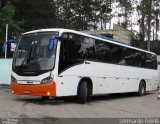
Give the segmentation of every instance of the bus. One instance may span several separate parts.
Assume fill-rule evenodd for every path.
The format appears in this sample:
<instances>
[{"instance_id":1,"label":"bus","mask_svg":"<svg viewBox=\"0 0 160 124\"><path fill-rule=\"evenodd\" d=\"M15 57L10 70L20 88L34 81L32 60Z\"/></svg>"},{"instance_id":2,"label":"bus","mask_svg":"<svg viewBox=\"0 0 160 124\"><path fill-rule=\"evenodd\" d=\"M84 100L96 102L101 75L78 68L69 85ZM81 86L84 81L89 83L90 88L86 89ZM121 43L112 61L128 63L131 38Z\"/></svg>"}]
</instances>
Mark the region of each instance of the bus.
<instances>
[{"instance_id":1,"label":"bus","mask_svg":"<svg viewBox=\"0 0 160 124\"><path fill-rule=\"evenodd\" d=\"M103 94L123 93L136 92L139 96L143 96L147 91L152 91L157 89L158 83L157 58L155 53L150 52L140 49L109 39L86 34L77 31L66 29L44 29L36 30L24 33L19 39L14 54L12 67L11 84L11 94L40 96L44 99L48 99L50 97L77 96L79 103L85 103L91 96Z\"/></svg>"}]
</instances>

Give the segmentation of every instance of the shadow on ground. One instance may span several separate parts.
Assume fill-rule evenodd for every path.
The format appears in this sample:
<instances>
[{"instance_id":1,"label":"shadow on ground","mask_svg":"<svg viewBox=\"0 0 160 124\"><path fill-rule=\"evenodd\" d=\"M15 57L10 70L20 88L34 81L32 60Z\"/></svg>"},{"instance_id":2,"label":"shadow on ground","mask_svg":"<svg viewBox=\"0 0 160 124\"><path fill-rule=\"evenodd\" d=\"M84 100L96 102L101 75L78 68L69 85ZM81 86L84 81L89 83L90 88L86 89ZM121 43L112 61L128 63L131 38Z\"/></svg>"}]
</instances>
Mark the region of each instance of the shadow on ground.
<instances>
[{"instance_id":1,"label":"shadow on ground","mask_svg":"<svg viewBox=\"0 0 160 124\"><path fill-rule=\"evenodd\" d=\"M64 97L52 98L52 97L48 100L42 100L41 97L36 97L30 96L32 97L26 96L28 97L22 96L24 97L20 96L20 98L17 94L16 98L13 99L16 101L24 102L26 103L30 103L42 105L61 105L74 103L75 104L79 104L78 102L78 98L76 96L68 97ZM135 93L129 93L113 94L103 95L97 96L93 96L87 103L87 104L99 102L104 101L108 101L122 99L133 98L138 97L136 98L143 97L150 95L155 94L155 92L149 92L148 94L147 92L145 96L137 96L137 94Z\"/></svg>"}]
</instances>

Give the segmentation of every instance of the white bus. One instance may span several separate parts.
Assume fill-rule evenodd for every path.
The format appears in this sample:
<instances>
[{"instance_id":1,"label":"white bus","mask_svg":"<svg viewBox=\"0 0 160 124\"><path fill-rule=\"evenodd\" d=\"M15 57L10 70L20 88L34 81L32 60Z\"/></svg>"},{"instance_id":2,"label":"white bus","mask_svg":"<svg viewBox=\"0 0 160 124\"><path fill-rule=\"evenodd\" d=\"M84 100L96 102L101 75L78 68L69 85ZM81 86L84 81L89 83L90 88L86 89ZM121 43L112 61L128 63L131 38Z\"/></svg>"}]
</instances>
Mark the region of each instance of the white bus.
<instances>
[{"instance_id":1,"label":"white bus","mask_svg":"<svg viewBox=\"0 0 160 124\"><path fill-rule=\"evenodd\" d=\"M158 82L157 59L156 54L120 43L116 42L110 39L89 35L75 31L66 29L42 29L25 33L21 36L17 45L14 55L13 63L12 67L11 86L11 90L12 94L41 96L45 99L49 98L50 96L54 97L69 96L77 96L80 103L85 103L87 99L93 95L132 92L137 92L140 96L144 95L146 91L151 91L157 89Z\"/></svg>"}]
</instances>

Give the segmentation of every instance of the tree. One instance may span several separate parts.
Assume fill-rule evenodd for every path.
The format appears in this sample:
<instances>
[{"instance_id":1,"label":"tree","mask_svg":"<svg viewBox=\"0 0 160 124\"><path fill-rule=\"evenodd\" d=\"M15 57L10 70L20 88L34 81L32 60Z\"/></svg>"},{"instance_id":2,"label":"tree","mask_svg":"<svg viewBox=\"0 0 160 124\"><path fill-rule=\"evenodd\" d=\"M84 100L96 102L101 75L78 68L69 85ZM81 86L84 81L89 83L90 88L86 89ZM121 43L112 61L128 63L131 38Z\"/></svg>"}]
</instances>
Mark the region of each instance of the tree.
<instances>
[{"instance_id":1,"label":"tree","mask_svg":"<svg viewBox=\"0 0 160 124\"><path fill-rule=\"evenodd\" d=\"M146 47L146 42L143 41L147 38L148 40L148 50L150 49L149 44L152 36L151 33L153 34L153 41L155 38L158 42L159 22L159 14L160 0L78 0L80 1L74 0L31 0L33 1L25 0L0 0L0 8L1 6L0 15L1 16L0 21L7 22L3 20L7 17L3 17L2 19L2 9L7 2L5 1L10 1L14 6L14 11L9 9L3 12L12 11L7 14L3 14L4 15L12 15L10 20L14 20L16 24L20 27L23 21L24 24L23 27L25 31L43 28L65 28L77 30L90 30L95 29L93 30L102 29L100 30L106 29L107 23L111 23L111 18L115 16L119 16L124 21L120 24L125 28L132 28L133 24L132 19L138 18L137 23L140 29L139 33L136 37L136 42L140 41L143 47ZM132 17L133 12L138 11L138 17ZM5 23L0 23L1 27L5 28ZM118 2L118 6L114 9L112 5L117 5ZM5 33L4 28L2 32ZM17 29L18 32L21 29Z\"/></svg>"},{"instance_id":2,"label":"tree","mask_svg":"<svg viewBox=\"0 0 160 124\"><path fill-rule=\"evenodd\" d=\"M23 21L24 23L24 30L27 31L36 29L45 28L52 28L56 27L55 3L53 0L31 0L33 1L27 0L14 0L11 2L15 5L16 9L16 13L15 18L17 20L22 19L19 21Z\"/></svg>"},{"instance_id":3,"label":"tree","mask_svg":"<svg viewBox=\"0 0 160 124\"><path fill-rule=\"evenodd\" d=\"M9 2L7 2L5 6L4 4L4 7L0 8L0 41L4 41L5 37L5 32L6 24L8 24L9 28L9 35L8 35L10 39L15 38L18 34L19 33L24 30L20 27L23 25L23 22L17 21L16 22L13 18L15 14L15 6L13 5Z\"/></svg>"},{"instance_id":4,"label":"tree","mask_svg":"<svg viewBox=\"0 0 160 124\"><path fill-rule=\"evenodd\" d=\"M149 13L147 13L148 15L147 21L148 27L147 35L148 39L147 46L147 50L150 51L150 42L151 38L150 40L151 32L151 18L152 10L152 6L153 0L149 0L146 2L148 2L147 6L148 10L147 12Z\"/></svg>"},{"instance_id":5,"label":"tree","mask_svg":"<svg viewBox=\"0 0 160 124\"><path fill-rule=\"evenodd\" d=\"M137 11L139 14L138 13L139 17L139 21L138 19L140 30L139 35L140 33L140 41L142 41L143 42L145 38L145 31L147 30L145 26L146 11L146 7L145 4L146 6L146 1L145 0L141 0L139 5L137 7Z\"/></svg>"},{"instance_id":6,"label":"tree","mask_svg":"<svg viewBox=\"0 0 160 124\"><path fill-rule=\"evenodd\" d=\"M159 24L159 15L160 15L160 10L159 7L160 7L160 1L159 0L155 0L153 1L153 5L154 6L152 12L154 14L152 16L153 17L153 22L155 27L155 39L156 41L158 40L158 31L159 31L159 26L160 26ZM154 30L154 29L153 30ZM153 34L154 35L154 34ZM154 36L153 37L154 37Z\"/></svg>"},{"instance_id":7,"label":"tree","mask_svg":"<svg viewBox=\"0 0 160 124\"><path fill-rule=\"evenodd\" d=\"M97 13L99 10L99 1L91 0L79 0L81 1L73 0L55 0L56 8L56 15L59 23L58 24L60 27L72 29L79 30L97 29L98 17L99 17Z\"/></svg>"},{"instance_id":8,"label":"tree","mask_svg":"<svg viewBox=\"0 0 160 124\"><path fill-rule=\"evenodd\" d=\"M88 30L94 28L95 30L96 26L95 24L98 20L98 18L96 13L98 10L97 5L99 5L99 2L94 0L78 0L80 1L74 0L70 0L72 1L71 4L71 10L73 13L73 18L72 18L74 29L79 30Z\"/></svg>"},{"instance_id":9,"label":"tree","mask_svg":"<svg viewBox=\"0 0 160 124\"><path fill-rule=\"evenodd\" d=\"M124 22L122 24L123 27L126 28L128 27L130 22L129 18L133 11L133 3L132 5L133 0L132 2L129 0L117 0L118 4L119 2L119 6L121 9L121 13L122 11L121 16L122 17L124 17Z\"/></svg>"},{"instance_id":10,"label":"tree","mask_svg":"<svg viewBox=\"0 0 160 124\"><path fill-rule=\"evenodd\" d=\"M158 36L159 24L159 8L158 10L160 2L160 1L154 0L141 0L140 4L137 9L139 13L140 18L141 17L139 21L140 27L140 32L141 40L144 41L144 38L147 38L147 50L151 51L151 44L150 46L151 38L151 31L153 34L153 40L155 39L154 36L154 32L156 32L156 36L156 40L158 40ZM156 28L156 31L155 30Z\"/></svg>"}]
</instances>

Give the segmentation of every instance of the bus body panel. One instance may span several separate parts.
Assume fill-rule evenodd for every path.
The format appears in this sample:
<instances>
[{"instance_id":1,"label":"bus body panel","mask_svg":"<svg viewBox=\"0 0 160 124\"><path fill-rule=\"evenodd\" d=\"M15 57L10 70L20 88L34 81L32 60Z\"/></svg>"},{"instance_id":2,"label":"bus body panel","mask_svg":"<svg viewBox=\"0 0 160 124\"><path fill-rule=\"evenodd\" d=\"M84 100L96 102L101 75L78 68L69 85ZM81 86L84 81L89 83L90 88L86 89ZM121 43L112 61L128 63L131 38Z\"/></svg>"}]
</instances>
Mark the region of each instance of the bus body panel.
<instances>
[{"instance_id":1,"label":"bus body panel","mask_svg":"<svg viewBox=\"0 0 160 124\"><path fill-rule=\"evenodd\" d=\"M57 96L77 95L78 84L80 83L80 79L84 77L88 77L92 80L93 86L93 94L97 94L114 93L134 92L138 92L139 84L141 80L144 80L146 84L146 91L156 90L158 85L157 78L158 75L157 70L155 70L139 68L125 66L110 64L95 62L87 61L91 64L85 64L85 62L81 64L71 67L60 74L60 77L58 77L56 82L60 82L57 86ZM63 82L63 85L60 85L61 82Z\"/></svg>"},{"instance_id":2,"label":"bus body panel","mask_svg":"<svg viewBox=\"0 0 160 124\"><path fill-rule=\"evenodd\" d=\"M49 82L45 84L33 84L35 85L31 84L33 85L27 84L20 84L16 82L13 82L12 80L11 84L12 94L25 95L40 96L52 96L56 97L56 86L55 82Z\"/></svg>"},{"instance_id":3,"label":"bus body panel","mask_svg":"<svg viewBox=\"0 0 160 124\"><path fill-rule=\"evenodd\" d=\"M56 96L73 96L77 95L78 84L80 80L81 79L77 76L65 76L65 75L62 77L58 77L56 81Z\"/></svg>"}]
</instances>

